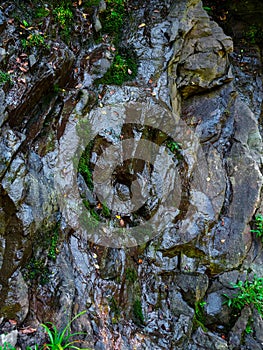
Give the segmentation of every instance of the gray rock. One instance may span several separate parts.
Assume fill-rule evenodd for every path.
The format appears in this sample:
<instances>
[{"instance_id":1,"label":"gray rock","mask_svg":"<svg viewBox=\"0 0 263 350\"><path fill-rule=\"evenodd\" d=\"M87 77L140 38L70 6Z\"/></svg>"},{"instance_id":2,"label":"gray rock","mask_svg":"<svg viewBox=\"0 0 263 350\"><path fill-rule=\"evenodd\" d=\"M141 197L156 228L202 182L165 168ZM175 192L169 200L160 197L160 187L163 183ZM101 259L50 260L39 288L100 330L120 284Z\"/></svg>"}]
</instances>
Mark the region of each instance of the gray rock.
<instances>
[{"instance_id":1,"label":"gray rock","mask_svg":"<svg viewBox=\"0 0 263 350\"><path fill-rule=\"evenodd\" d=\"M6 16L5 16L1 10L0 11L0 34L2 33L5 28L7 24Z\"/></svg>"},{"instance_id":2,"label":"gray rock","mask_svg":"<svg viewBox=\"0 0 263 350\"><path fill-rule=\"evenodd\" d=\"M0 47L0 62L4 61L6 57L7 53L6 50Z\"/></svg>"},{"instance_id":3,"label":"gray rock","mask_svg":"<svg viewBox=\"0 0 263 350\"><path fill-rule=\"evenodd\" d=\"M174 56L171 61L172 68L171 75L175 77L176 84L176 88L180 90L185 98L195 93L213 88L223 84L233 79L227 56L233 50L233 46L231 38L226 36L221 28L214 22L212 22L202 8L200 2L196 2L192 7L186 8L183 15L186 20L180 23L180 32L178 26L173 27L174 33L171 35L176 39L179 35L185 39L177 40L174 46L175 47ZM174 13L182 11L185 4L178 4L173 7L170 16L174 16ZM195 22L188 21L189 16L194 16ZM175 70L177 73L177 78L174 74Z\"/></svg>"},{"instance_id":4,"label":"gray rock","mask_svg":"<svg viewBox=\"0 0 263 350\"><path fill-rule=\"evenodd\" d=\"M37 59L36 59L35 55L31 54L31 56L30 54L28 58L30 67L31 68L37 63Z\"/></svg>"},{"instance_id":5,"label":"gray rock","mask_svg":"<svg viewBox=\"0 0 263 350\"><path fill-rule=\"evenodd\" d=\"M82 175L79 172L77 179L77 181L80 193L80 196L85 199L92 205L96 205L96 201L93 196L92 193L88 187Z\"/></svg>"},{"instance_id":6,"label":"gray rock","mask_svg":"<svg viewBox=\"0 0 263 350\"><path fill-rule=\"evenodd\" d=\"M206 333L199 327L193 336L194 343L199 346L204 349L224 350L228 350L228 346L227 341L212 333L213 332L208 332Z\"/></svg>"},{"instance_id":7,"label":"gray rock","mask_svg":"<svg viewBox=\"0 0 263 350\"><path fill-rule=\"evenodd\" d=\"M256 309L254 309L253 312L253 328L255 331L256 338L258 342L263 343L263 321L262 317Z\"/></svg>"},{"instance_id":8,"label":"gray rock","mask_svg":"<svg viewBox=\"0 0 263 350\"><path fill-rule=\"evenodd\" d=\"M0 335L0 346L4 346L4 344L8 344L13 347L15 347L17 342L18 332L17 330L14 330L9 333Z\"/></svg>"},{"instance_id":9,"label":"gray rock","mask_svg":"<svg viewBox=\"0 0 263 350\"><path fill-rule=\"evenodd\" d=\"M230 332L230 338L229 336L231 347L230 345L230 349L236 349L236 347L240 347L245 330L250 318L252 314L251 309L248 307L243 307L245 308L241 311L241 315L240 316L233 327Z\"/></svg>"},{"instance_id":10,"label":"gray rock","mask_svg":"<svg viewBox=\"0 0 263 350\"><path fill-rule=\"evenodd\" d=\"M94 28L96 32L98 32L102 29L102 25L100 20L98 16L95 16L94 21Z\"/></svg>"},{"instance_id":11,"label":"gray rock","mask_svg":"<svg viewBox=\"0 0 263 350\"><path fill-rule=\"evenodd\" d=\"M202 300L207 290L209 281L206 275L202 274L194 273L196 274L187 273L177 274L175 276L175 282L178 287L180 290L183 296L185 301L189 302L190 305L194 305L197 302Z\"/></svg>"}]
</instances>

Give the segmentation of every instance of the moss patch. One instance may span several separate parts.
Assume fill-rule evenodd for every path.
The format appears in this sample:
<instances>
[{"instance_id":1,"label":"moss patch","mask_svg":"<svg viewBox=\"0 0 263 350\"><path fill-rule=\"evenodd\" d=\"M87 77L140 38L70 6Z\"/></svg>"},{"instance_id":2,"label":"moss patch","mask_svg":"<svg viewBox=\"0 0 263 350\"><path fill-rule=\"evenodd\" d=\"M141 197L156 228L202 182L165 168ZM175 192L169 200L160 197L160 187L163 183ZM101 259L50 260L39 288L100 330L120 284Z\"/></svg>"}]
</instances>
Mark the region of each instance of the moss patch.
<instances>
[{"instance_id":1,"label":"moss patch","mask_svg":"<svg viewBox=\"0 0 263 350\"><path fill-rule=\"evenodd\" d=\"M128 52L117 53L113 60L112 64L108 70L102 78L96 80L95 83L96 85L100 84L117 85L121 85L125 82L133 80L136 77L138 68L137 69L137 64L135 55L131 55L131 53L127 51Z\"/></svg>"}]
</instances>

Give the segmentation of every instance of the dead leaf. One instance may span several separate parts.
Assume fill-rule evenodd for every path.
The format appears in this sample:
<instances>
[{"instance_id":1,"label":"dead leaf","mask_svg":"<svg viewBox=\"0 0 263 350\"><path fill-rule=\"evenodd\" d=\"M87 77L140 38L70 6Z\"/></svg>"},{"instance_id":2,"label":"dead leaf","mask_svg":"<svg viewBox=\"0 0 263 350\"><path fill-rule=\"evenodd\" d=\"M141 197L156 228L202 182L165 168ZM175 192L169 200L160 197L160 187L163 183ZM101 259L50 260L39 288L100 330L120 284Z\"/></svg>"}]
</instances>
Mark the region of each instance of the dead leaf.
<instances>
[{"instance_id":1,"label":"dead leaf","mask_svg":"<svg viewBox=\"0 0 263 350\"><path fill-rule=\"evenodd\" d=\"M153 83L153 80L151 79L149 79L148 83L151 84Z\"/></svg>"},{"instance_id":2,"label":"dead leaf","mask_svg":"<svg viewBox=\"0 0 263 350\"><path fill-rule=\"evenodd\" d=\"M76 85L75 88L76 89L78 89L82 87L82 84L80 83Z\"/></svg>"},{"instance_id":3,"label":"dead leaf","mask_svg":"<svg viewBox=\"0 0 263 350\"><path fill-rule=\"evenodd\" d=\"M17 323L17 321L16 320L12 320L10 319L8 320L11 325L16 325Z\"/></svg>"},{"instance_id":4,"label":"dead leaf","mask_svg":"<svg viewBox=\"0 0 263 350\"><path fill-rule=\"evenodd\" d=\"M146 26L146 24L145 23L141 23L138 27L138 28L142 28Z\"/></svg>"},{"instance_id":5,"label":"dead leaf","mask_svg":"<svg viewBox=\"0 0 263 350\"><path fill-rule=\"evenodd\" d=\"M19 67L19 68L21 71L26 73L27 72L29 71L23 67Z\"/></svg>"},{"instance_id":6,"label":"dead leaf","mask_svg":"<svg viewBox=\"0 0 263 350\"><path fill-rule=\"evenodd\" d=\"M30 334L35 332L38 330L36 328L29 327L19 330L20 333L25 334Z\"/></svg>"}]
</instances>

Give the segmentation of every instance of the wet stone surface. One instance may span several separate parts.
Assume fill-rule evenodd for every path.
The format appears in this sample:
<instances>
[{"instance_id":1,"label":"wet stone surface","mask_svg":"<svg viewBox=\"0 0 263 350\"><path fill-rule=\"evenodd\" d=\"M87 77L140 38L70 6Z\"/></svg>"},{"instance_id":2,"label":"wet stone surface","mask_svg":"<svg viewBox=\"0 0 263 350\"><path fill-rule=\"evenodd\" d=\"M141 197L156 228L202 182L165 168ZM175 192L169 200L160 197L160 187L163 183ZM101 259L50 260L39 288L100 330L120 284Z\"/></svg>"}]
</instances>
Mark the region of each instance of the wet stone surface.
<instances>
[{"instance_id":1,"label":"wet stone surface","mask_svg":"<svg viewBox=\"0 0 263 350\"><path fill-rule=\"evenodd\" d=\"M83 332L81 347L99 349L176 349L180 350L243 349L260 349L262 341L262 317L249 305L238 314L226 306L224 294L233 295L232 283L257 275L262 276L262 243L251 231L254 214L261 211L262 164L261 111L262 98L261 47L256 43L241 48L236 42L238 27L233 26L235 42L214 22L198 0L185 0L174 2L152 0L148 2L135 1L124 7L127 12L119 45L111 35L103 35L103 12L110 2L101 3L99 8L87 9L81 1L73 5L75 23L68 43L61 40L63 28L58 28L50 14L34 26L49 35L49 47L22 48L21 36L32 29L24 29L18 19L12 16L14 9L22 17L25 10L19 1L12 3L5 0L0 13L0 70L11 73L13 83L0 83L1 158L0 167L0 342L7 342L22 349L47 340L40 323L53 321L61 330L73 316L83 310L88 311L72 324L72 331ZM119 86L95 83L110 67L119 50L137 53L138 76ZM253 316L252 334L247 334L246 327ZM82 170L80 159L83 155L85 159Z\"/></svg>"}]
</instances>

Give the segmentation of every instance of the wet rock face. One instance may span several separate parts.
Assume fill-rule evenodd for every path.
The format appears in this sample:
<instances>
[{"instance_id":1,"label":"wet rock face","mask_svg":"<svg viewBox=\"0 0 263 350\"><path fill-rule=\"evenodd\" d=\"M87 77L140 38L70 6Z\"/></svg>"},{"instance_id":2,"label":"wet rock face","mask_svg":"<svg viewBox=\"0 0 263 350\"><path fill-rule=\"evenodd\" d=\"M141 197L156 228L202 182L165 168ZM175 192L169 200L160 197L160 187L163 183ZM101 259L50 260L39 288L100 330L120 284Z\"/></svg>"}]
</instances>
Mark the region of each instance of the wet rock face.
<instances>
[{"instance_id":1,"label":"wet rock face","mask_svg":"<svg viewBox=\"0 0 263 350\"><path fill-rule=\"evenodd\" d=\"M258 239L250 233L250 224L257 208L261 207L262 163L262 141L258 123L260 99L246 98L247 88L242 89L236 75L241 70L230 63L229 56L233 49L232 41L208 15L199 0L185 0L173 2L153 0L149 2L137 1L126 8L133 14L127 17L121 44L123 50L134 50L138 57L138 77L122 86L93 85L107 71L116 53L110 37L104 35L102 44L95 44L93 38L82 40L78 31L85 27L82 21L73 31L74 43L50 42L51 51L41 56L37 49L25 56L1 41L0 68L28 67L24 77L15 71L13 85L4 84L0 90L0 117L1 131L0 154L0 328L6 335L0 339L23 347L46 341L38 323L54 321L59 328L65 326L70 318L82 310L88 311L72 324L73 331L84 332L82 346L98 349L236 349L261 347L262 317L248 306L238 315L226 306L224 294L234 295L230 284L245 279L247 272L262 274L262 254ZM19 37L11 21L7 22L9 10L5 5L6 14L0 12L0 31L4 37ZM29 326L38 330L30 336L16 331L11 319L17 320L19 326ZM84 171L78 171L79 160L85 149L88 154ZM253 337L244 332L253 315ZM95 30L100 31L99 13L95 8ZM77 3L77 16L84 10ZM257 84L258 97L262 87Z\"/></svg>"},{"instance_id":2,"label":"wet rock face","mask_svg":"<svg viewBox=\"0 0 263 350\"><path fill-rule=\"evenodd\" d=\"M232 80L233 78L229 64L228 55L233 50L233 46L231 38L226 36L221 28L214 22L210 21L208 15L203 11L200 1L183 13L185 4L181 2L174 5L170 15L173 20L173 31L171 38L174 42L174 53L170 63L171 65L171 76L176 83L176 88L179 89L183 97L187 97L194 94L212 89ZM179 22L177 14L181 12L184 19Z\"/></svg>"}]
</instances>

